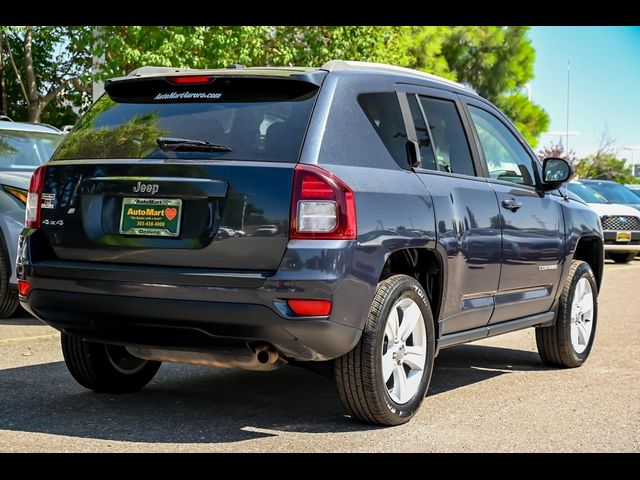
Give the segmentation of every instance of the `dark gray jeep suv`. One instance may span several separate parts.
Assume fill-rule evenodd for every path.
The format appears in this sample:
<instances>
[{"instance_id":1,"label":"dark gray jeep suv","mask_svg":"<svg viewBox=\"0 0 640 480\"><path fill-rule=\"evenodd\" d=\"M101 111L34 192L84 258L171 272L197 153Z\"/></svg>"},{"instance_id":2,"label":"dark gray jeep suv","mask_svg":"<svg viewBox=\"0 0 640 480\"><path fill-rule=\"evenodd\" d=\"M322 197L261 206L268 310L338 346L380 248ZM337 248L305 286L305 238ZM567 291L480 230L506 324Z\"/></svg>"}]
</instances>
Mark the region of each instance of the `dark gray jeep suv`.
<instances>
[{"instance_id":1,"label":"dark gray jeep suv","mask_svg":"<svg viewBox=\"0 0 640 480\"><path fill-rule=\"evenodd\" d=\"M586 360L593 344L597 315L596 299L603 272L603 238L598 216L584 204L567 199L558 188L571 174L564 160L548 159L541 164L508 119L489 103L464 86L419 72L385 65L332 61L319 68L238 68L214 70L144 68L106 83L106 94L87 112L48 162L34 173L29 190L25 227L20 238L17 265L20 298L25 309L62 332L62 349L69 371L80 384L98 392L132 392L149 383L163 361L268 370L285 363L331 362L342 401L352 418L385 425L403 424L414 415L426 394L438 349L533 326L544 363L575 368Z\"/></svg>"}]
</instances>

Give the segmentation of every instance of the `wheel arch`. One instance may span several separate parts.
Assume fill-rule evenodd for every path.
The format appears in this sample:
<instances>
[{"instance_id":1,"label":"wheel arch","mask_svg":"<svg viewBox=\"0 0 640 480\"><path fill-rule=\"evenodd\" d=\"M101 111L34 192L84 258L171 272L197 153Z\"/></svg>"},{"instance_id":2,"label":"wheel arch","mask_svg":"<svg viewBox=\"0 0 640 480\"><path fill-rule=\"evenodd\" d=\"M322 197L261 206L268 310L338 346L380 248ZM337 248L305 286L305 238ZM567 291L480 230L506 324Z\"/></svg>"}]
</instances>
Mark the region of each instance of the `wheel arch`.
<instances>
[{"instance_id":1,"label":"wheel arch","mask_svg":"<svg viewBox=\"0 0 640 480\"><path fill-rule=\"evenodd\" d=\"M572 258L572 260L582 260L589 264L594 274L598 290L600 290L602 281L604 266L604 250L602 238L594 235L584 235L579 238L576 244Z\"/></svg>"},{"instance_id":2,"label":"wheel arch","mask_svg":"<svg viewBox=\"0 0 640 480\"><path fill-rule=\"evenodd\" d=\"M441 246L436 241L426 247L411 247L399 248L389 252L385 257L385 261L378 282L395 274L404 274L415 278L425 290L432 310L436 339L439 339L439 318L446 298L447 272L446 254Z\"/></svg>"}]
</instances>

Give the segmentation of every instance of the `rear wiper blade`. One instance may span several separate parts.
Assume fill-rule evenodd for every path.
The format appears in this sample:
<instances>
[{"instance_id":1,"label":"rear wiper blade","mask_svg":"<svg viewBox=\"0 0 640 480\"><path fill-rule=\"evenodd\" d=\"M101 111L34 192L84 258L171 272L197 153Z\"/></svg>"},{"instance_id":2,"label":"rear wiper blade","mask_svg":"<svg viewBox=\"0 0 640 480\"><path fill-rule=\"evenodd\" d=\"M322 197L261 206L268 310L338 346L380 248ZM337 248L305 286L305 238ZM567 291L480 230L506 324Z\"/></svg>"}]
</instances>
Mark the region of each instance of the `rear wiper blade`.
<instances>
[{"instance_id":1,"label":"rear wiper blade","mask_svg":"<svg viewBox=\"0 0 640 480\"><path fill-rule=\"evenodd\" d=\"M208 151L231 152L232 150L230 147L205 141L181 138L159 137L157 139L157 143L162 150L183 151Z\"/></svg>"}]
</instances>

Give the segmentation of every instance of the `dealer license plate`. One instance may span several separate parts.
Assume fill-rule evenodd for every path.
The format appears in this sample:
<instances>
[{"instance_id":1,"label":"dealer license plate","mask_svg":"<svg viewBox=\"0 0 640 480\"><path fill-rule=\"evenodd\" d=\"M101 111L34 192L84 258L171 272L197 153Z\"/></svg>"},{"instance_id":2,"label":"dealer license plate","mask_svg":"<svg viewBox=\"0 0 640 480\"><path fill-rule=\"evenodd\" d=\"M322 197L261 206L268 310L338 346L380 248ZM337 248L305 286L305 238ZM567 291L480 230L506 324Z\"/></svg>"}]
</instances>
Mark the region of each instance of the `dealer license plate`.
<instances>
[{"instance_id":1,"label":"dealer license plate","mask_svg":"<svg viewBox=\"0 0 640 480\"><path fill-rule=\"evenodd\" d=\"M617 232L616 235L616 241L621 242L627 242L631 241L631 232Z\"/></svg>"},{"instance_id":2,"label":"dealer license plate","mask_svg":"<svg viewBox=\"0 0 640 480\"><path fill-rule=\"evenodd\" d=\"M120 234L129 235L158 236L177 237L180 232L180 222L182 206L182 199L174 199L137 198L123 197L120 226Z\"/></svg>"}]
</instances>

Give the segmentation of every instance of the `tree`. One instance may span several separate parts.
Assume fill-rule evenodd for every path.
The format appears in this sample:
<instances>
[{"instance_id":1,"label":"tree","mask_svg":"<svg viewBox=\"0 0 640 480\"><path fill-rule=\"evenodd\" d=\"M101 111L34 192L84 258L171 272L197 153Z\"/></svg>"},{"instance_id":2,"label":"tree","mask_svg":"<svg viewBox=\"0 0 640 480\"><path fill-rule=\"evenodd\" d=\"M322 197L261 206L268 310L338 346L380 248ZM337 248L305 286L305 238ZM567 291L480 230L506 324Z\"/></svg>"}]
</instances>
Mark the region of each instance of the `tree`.
<instances>
[{"instance_id":1,"label":"tree","mask_svg":"<svg viewBox=\"0 0 640 480\"><path fill-rule=\"evenodd\" d=\"M468 84L503 110L531 144L535 146L538 135L548 127L548 116L541 107L531 102L520 90L533 76L534 49L526 36L527 27L301 26L107 26L100 27L5 27L3 46L0 50L0 87L13 102L4 110L17 118L25 117L49 119L55 113L58 119L74 117L71 107L87 106L92 75L92 54L105 59L95 77L102 79L124 75L143 65L207 68L223 67L232 64L286 66L318 66L334 58L388 63L418 69ZM9 55L18 60L14 69ZM32 48L28 49L30 31Z\"/></svg>"},{"instance_id":2,"label":"tree","mask_svg":"<svg viewBox=\"0 0 640 480\"><path fill-rule=\"evenodd\" d=\"M1 38L2 63L3 99L2 105L3 113L17 119L39 122L48 107L53 106L59 115L57 119L68 119L67 123L75 121L75 114L71 111L74 106L80 106L89 102L91 53L90 29L86 27L28 27L4 27Z\"/></svg>"},{"instance_id":3,"label":"tree","mask_svg":"<svg viewBox=\"0 0 640 480\"><path fill-rule=\"evenodd\" d=\"M491 101L509 117L530 144L535 147L539 135L548 128L549 120L548 114L539 106L532 102L519 91L533 78L533 67L535 52L530 41L526 36L529 27L481 26L477 27L452 27L442 42L441 51L449 69L454 73L457 81L470 85L482 96Z\"/></svg>"},{"instance_id":4,"label":"tree","mask_svg":"<svg viewBox=\"0 0 640 480\"><path fill-rule=\"evenodd\" d=\"M372 26L211 26L207 27L163 26L114 26L100 28L99 40L96 44L95 54L106 56L101 75L105 78L123 75L143 65L148 65L203 68L216 68L238 63L250 66L262 65L283 66L318 66L332 59L352 59L408 65L413 61L410 45L411 39L411 27Z\"/></svg>"},{"instance_id":5,"label":"tree","mask_svg":"<svg viewBox=\"0 0 640 480\"><path fill-rule=\"evenodd\" d=\"M589 178L611 180L624 184L633 183L640 183L636 177L632 173L630 168L626 166L626 160L617 158L613 153L604 153L597 155L592 155L581 160L576 167L576 172L579 178Z\"/></svg>"},{"instance_id":6,"label":"tree","mask_svg":"<svg viewBox=\"0 0 640 480\"><path fill-rule=\"evenodd\" d=\"M538 151L537 155L540 160L551 157L562 158L568 161L573 166L577 161L577 157L575 152L572 148L566 153L565 148L561 142L555 143L552 140L548 145Z\"/></svg>"},{"instance_id":7,"label":"tree","mask_svg":"<svg viewBox=\"0 0 640 480\"><path fill-rule=\"evenodd\" d=\"M624 184L633 183L640 183L631 170L631 168L626 166L626 160L617 158L615 155L613 147L615 140L610 134L607 126L605 126L600 135L599 147L595 153L580 160L575 169L579 178L589 178L611 180Z\"/></svg>"}]
</instances>

